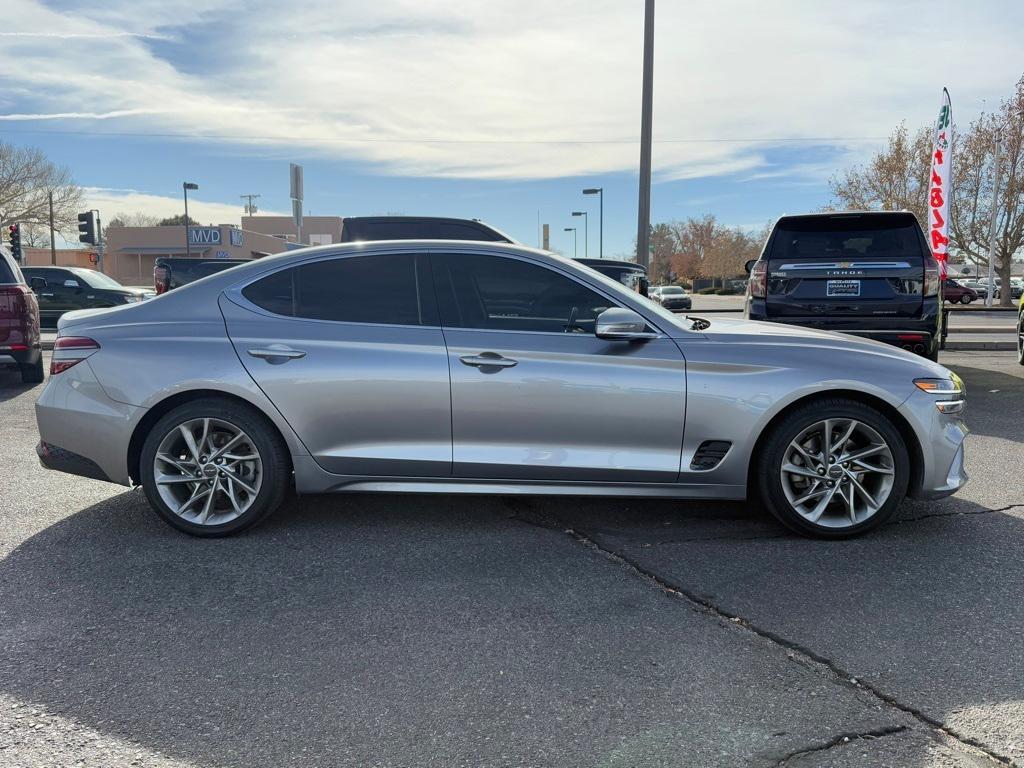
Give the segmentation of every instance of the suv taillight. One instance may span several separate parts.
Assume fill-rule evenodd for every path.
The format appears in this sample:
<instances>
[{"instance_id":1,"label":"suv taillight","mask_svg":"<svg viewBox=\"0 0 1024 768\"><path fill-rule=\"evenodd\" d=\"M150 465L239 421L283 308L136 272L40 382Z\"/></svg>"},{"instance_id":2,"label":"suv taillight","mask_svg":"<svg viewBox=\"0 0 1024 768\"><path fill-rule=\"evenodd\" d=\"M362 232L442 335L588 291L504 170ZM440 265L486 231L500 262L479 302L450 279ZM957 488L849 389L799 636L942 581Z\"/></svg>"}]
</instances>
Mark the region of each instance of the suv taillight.
<instances>
[{"instance_id":1,"label":"suv taillight","mask_svg":"<svg viewBox=\"0 0 1024 768\"><path fill-rule=\"evenodd\" d=\"M750 296L757 298L765 298L767 287L767 262L763 259L759 259L754 263L750 273L749 284Z\"/></svg>"},{"instance_id":2,"label":"suv taillight","mask_svg":"<svg viewBox=\"0 0 1024 768\"><path fill-rule=\"evenodd\" d=\"M71 336L67 337L58 337L54 344L50 367L50 374L55 375L63 372L85 359L100 349L100 345L94 340L87 337Z\"/></svg>"},{"instance_id":3,"label":"suv taillight","mask_svg":"<svg viewBox=\"0 0 1024 768\"><path fill-rule=\"evenodd\" d=\"M168 291L169 285L169 269L164 266L154 266L154 285L156 294L160 295Z\"/></svg>"},{"instance_id":4,"label":"suv taillight","mask_svg":"<svg viewBox=\"0 0 1024 768\"><path fill-rule=\"evenodd\" d=\"M940 286L939 267L934 257L928 256L925 259L923 289L923 293L924 297L938 296Z\"/></svg>"},{"instance_id":5,"label":"suv taillight","mask_svg":"<svg viewBox=\"0 0 1024 768\"><path fill-rule=\"evenodd\" d=\"M0 326L4 331L0 336L0 350L9 351L22 351L28 349L32 339L36 336L35 303L31 301L32 291L26 285L14 284L0 286Z\"/></svg>"}]
</instances>

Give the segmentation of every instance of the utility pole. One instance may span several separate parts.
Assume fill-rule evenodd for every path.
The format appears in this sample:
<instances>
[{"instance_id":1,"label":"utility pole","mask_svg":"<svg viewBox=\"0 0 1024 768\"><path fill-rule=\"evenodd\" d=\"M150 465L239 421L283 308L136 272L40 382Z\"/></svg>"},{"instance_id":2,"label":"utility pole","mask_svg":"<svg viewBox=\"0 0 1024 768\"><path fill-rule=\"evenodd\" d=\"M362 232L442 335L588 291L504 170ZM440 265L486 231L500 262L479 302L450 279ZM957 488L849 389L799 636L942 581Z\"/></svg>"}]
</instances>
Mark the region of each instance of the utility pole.
<instances>
[{"instance_id":1,"label":"utility pole","mask_svg":"<svg viewBox=\"0 0 1024 768\"><path fill-rule=\"evenodd\" d=\"M51 189L48 194L49 212L50 245L51 255L51 265L56 265L55 233L53 199L53 193Z\"/></svg>"},{"instance_id":2,"label":"utility pole","mask_svg":"<svg viewBox=\"0 0 1024 768\"><path fill-rule=\"evenodd\" d=\"M251 216L257 212L257 207L253 202L253 200L261 197L261 194L244 194L239 197L247 201L244 207L245 214Z\"/></svg>"},{"instance_id":3,"label":"utility pole","mask_svg":"<svg viewBox=\"0 0 1024 768\"><path fill-rule=\"evenodd\" d=\"M646 268L649 263L651 160L652 130L654 17L655 0L645 0L641 130L637 244L637 263Z\"/></svg>"}]
</instances>

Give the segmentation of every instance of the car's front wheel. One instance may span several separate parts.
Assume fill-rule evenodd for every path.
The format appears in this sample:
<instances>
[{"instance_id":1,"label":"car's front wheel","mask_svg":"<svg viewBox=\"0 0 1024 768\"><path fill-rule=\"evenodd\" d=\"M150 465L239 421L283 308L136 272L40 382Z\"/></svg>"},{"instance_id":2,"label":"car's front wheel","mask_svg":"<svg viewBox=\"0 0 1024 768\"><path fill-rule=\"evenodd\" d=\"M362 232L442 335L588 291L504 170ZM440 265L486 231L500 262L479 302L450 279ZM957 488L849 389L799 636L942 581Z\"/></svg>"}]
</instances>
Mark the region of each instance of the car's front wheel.
<instances>
[{"instance_id":1,"label":"car's front wheel","mask_svg":"<svg viewBox=\"0 0 1024 768\"><path fill-rule=\"evenodd\" d=\"M1018 318L1017 339L1017 355L1019 364L1024 365L1024 311L1022 311Z\"/></svg>"},{"instance_id":2,"label":"car's front wheel","mask_svg":"<svg viewBox=\"0 0 1024 768\"><path fill-rule=\"evenodd\" d=\"M147 436L140 455L141 481L151 506L169 525L192 535L210 537L237 533L259 522L279 506L290 483L291 468L287 449L278 433L263 415L252 408L227 399L205 398L180 405L161 418Z\"/></svg>"},{"instance_id":3,"label":"car's front wheel","mask_svg":"<svg viewBox=\"0 0 1024 768\"><path fill-rule=\"evenodd\" d=\"M882 524L891 517L905 496L909 482L910 464L906 445L898 429L878 410L857 401L837 398L814 402L791 411L773 429L759 455L755 468L760 495L774 516L791 529L803 534L823 538L845 538L866 532Z\"/></svg>"},{"instance_id":4,"label":"car's front wheel","mask_svg":"<svg viewBox=\"0 0 1024 768\"><path fill-rule=\"evenodd\" d=\"M969 295L965 294L960 298L960 302L965 305L967 305L971 303L974 298Z\"/></svg>"}]
</instances>

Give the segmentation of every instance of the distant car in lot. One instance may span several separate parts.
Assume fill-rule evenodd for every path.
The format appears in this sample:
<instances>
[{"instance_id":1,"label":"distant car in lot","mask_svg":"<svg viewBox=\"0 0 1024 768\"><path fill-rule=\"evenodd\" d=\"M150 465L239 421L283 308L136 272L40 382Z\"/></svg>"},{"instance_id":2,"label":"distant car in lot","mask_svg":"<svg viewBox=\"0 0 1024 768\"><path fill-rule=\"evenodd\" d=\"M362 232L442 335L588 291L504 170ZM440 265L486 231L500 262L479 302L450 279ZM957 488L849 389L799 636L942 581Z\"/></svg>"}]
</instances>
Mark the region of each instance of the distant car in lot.
<instances>
[{"instance_id":1,"label":"distant car in lot","mask_svg":"<svg viewBox=\"0 0 1024 768\"><path fill-rule=\"evenodd\" d=\"M364 217L347 217L343 219L342 226L341 242L364 242L386 240L432 239L437 240L462 240L515 243L510 236L479 220L442 217L410 216L368 216Z\"/></svg>"},{"instance_id":2,"label":"distant car in lot","mask_svg":"<svg viewBox=\"0 0 1024 768\"><path fill-rule=\"evenodd\" d=\"M650 297L665 308L671 311L684 311L692 309L692 302L691 298L681 286L670 285L666 286L660 286L655 289L657 292Z\"/></svg>"},{"instance_id":3,"label":"distant car in lot","mask_svg":"<svg viewBox=\"0 0 1024 768\"><path fill-rule=\"evenodd\" d=\"M649 296L649 286L646 268L634 262L612 259L575 258L576 263L583 264L608 277L624 285L628 288L644 296Z\"/></svg>"},{"instance_id":4,"label":"distant car in lot","mask_svg":"<svg viewBox=\"0 0 1024 768\"><path fill-rule=\"evenodd\" d=\"M300 493L359 492L520 493L742 499L752 490L783 523L804 534L836 538L865 532L889 519L906 494L941 498L963 485L964 387L952 372L918 356L864 339L787 325L678 317L590 267L549 253L496 242L391 241L304 249L253 261L143 303L68 313L61 318L48 383L36 405L44 466L123 484L140 483L155 511L169 524L191 534L217 537L246 529L274 510L292 486Z\"/></svg>"},{"instance_id":5,"label":"distant car in lot","mask_svg":"<svg viewBox=\"0 0 1024 768\"><path fill-rule=\"evenodd\" d=\"M1020 298L1024 292L1024 282L1019 278L1011 278L1010 283L1010 292L1011 298L1015 300ZM1002 295L1002 279L997 276L994 280L995 286L993 298L999 300ZM983 278L979 281L987 290L989 286L989 282L987 278Z\"/></svg>"},{"instance_id":6,"label":"distant car in lot","mask_svg":"<svg viewBox=\"0 0 1024 768\"><path fill-rule=\"evenodd\" d=\"M160 257L155 260L154 269L154 290L157 296L202 278L251 261L250 259L215 259L180 257Z\"/></svg>"},{"instance_id":7,"label":"distant car in lot","mask_svg":"<svg viewBox=\"0 0 1024 768\"><path fill-rule=\"evenodd\" d=\"M979 292L956 279L945 279L942 285L942 292L943 300L953 303L969 304L979 298Z\"/></svg>"},{"instance_id":8,"label":"distant car in lot","mask_svg":"<svg viewBox=\"0 0 1024 768\"><path fill-rule=\"evenodd\" d=\"M41 346L39 310L37 300L27 283L18 265L5 247L0 246L0 364L14 364L18 366L23 383L38 383L44 380L44 371Z\"/></svg>"},{"instance_id":9,"label":"distant car in lot","mask_svg":"<svg viewBox=\"0 0 1024 768\"><path fill-rule=\"evenodd\" d=\"M932 359L937 359L942 325L939 272L917 219L909 212L834 212L782 217L774 226L760 258L747 264L750 276L745 315L752 320L770 321L863 336L904 348Z\"/></svg>"},{"instance_id":10,"label":"distant car in lot","mask_svg":"<svg viewBox=\"0 0 1024 768\"><path fill-rule=\"evenodd\" d=\"M983 299L987 298L988 292L988 285L977 280L958 279L957 282L964 286L973 290L978 294L978 298Z\"/></svg>"},{"instance_id":11,"label":"distant car in lot","mask_svg":"<svg viewBox=\"0 0 1024 768\"><path fill-rule=\"evenodd\" d=\"M22 272L38 299L41 323L44 327L54 327L61 315L71 310L116 306L121 304L138 302L155 295L152 290L123 286L113 278L96 270L84 268L48 266L22 267Z\"/></svg>"}]
</instances>

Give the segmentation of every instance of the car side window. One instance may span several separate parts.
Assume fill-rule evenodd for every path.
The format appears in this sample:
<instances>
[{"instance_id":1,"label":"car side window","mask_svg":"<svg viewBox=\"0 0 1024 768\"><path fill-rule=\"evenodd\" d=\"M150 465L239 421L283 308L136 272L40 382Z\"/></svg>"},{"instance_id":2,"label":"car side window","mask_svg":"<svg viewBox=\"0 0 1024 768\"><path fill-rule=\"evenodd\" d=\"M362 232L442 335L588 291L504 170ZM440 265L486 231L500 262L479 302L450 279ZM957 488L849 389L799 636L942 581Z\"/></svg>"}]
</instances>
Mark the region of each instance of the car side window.
<instances>
[{"instance_id":1,"label":"car side window","mask_svg":"<svg viewBox=\"0 0 1024 768\"><path fill-rule=\"evenodd\" d=\"M442 324L446 326L477 329L551 332L594 333L597 314L616 304L580 283L552 269L517 259L493 255L471 254L441 254L433 257L434 273Z\"/></svg>"},{"instance_id":2,"label":"car side window","mask_svg":"<svg viewBox=\"0 0 1024 768\"><path fill-rule=\"evenodd\" d=\"M243 289L243 296L256 305L272 313L293 317L341 322L412 325L437 325L437 319L424 256L412 254L370 254L363 256L332 258L305 264L280 271L256 281Z\"/></svg>"}]
</instances>

